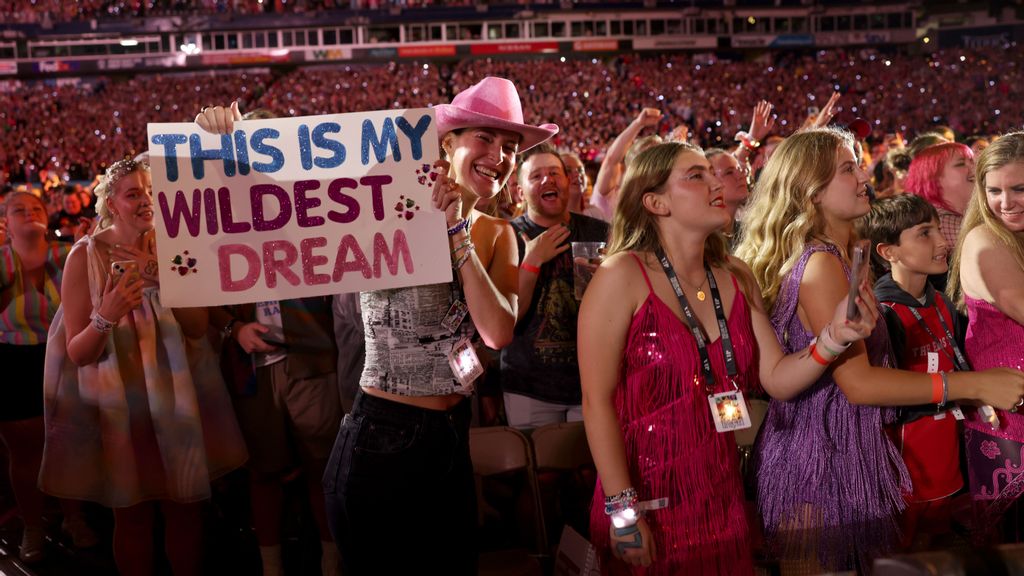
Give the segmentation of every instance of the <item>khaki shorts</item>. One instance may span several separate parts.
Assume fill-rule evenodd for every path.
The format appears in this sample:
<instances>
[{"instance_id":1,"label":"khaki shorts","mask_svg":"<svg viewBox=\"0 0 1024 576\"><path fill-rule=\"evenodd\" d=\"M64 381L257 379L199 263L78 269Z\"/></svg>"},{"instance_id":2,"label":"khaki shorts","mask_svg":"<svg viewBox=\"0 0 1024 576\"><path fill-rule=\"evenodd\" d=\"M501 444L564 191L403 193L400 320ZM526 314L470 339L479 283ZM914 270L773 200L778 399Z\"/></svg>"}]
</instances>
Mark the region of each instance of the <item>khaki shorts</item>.
<instances>
[{"instance_id":1,"label":"khaki shorts","mask_svg":"<svg viewBox=\"0 0 1024 576\"><path fill-rule=\"evenodd\" d=\"M333 373L306 379L289 380L286 373L287 358L272 365L256 368L256 394L252 396L233 397L236 415L250 455L247 467L257 474L272 476L287 473L298 464L328 460L339 428L343 413L338 393L337 376Z\"/></svg>"}]
</instances>

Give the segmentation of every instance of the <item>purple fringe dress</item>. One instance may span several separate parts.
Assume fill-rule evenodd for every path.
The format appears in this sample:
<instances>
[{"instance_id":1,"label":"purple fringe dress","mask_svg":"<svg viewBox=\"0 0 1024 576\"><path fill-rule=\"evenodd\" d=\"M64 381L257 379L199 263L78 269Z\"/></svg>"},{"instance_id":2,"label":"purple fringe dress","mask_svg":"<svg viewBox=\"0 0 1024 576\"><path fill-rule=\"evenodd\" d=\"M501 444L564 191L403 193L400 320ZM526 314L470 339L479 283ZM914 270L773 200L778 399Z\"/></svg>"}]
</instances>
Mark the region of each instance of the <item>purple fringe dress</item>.
<instances>
[{"instance_id":1,"label":"purple fringe dress","mask_svg":"<svg viewBox=\"0 0 1024 576\"><path fill-rule=\"evenodd\" d=\"M647 576L743 576L753 574L752 554L734 433L718 433L710 414L696 343L688 328L652 290L630 325L614 402L622 431L630 477L641 501L667 497L670 506L645 514L656 543L657 561L643 573ZM736 381L744 392L757 385L757 350L747 303L738 287L727 321L739 373ZM604 513L604 492L599 479L591 511L591 539L599 552L604 574L626 572L625 565L612 557L609 545L609 519ZM707 345L716 380L715 392L730 391L720 338Z\"/></svg>"},{"instance_id":2,"label":"purple fringe dress","mask_svg":"<svg viewBox=\"0 0 1024 576\"><path fill-rule=\"evenodd\" d=\"M894 420L894 410L850 404L828 371L814 384L792 401L772 401L756 445L759 508L764 520L766 542L771 553L784 560L818 562L825 571L854 570L869 572L874 558L887 554L898 542L898 519L905 506L903 493L910 491L910 479L899 453L882 429ZM800 281L811 254L822 250L840 258L834 246L808 245L792 272L785 278L770 320L786 354L805 349L815 335L806 332L797 314ZM884 322L880 322L865 343L872 366L890 366L888 337ZM849 279L849 270L844 261L844 270Z\"/></svg>"},{"instance_id":3,"label":"purple fringe dress","mask_svg":"<svg viewBox=\"0 0 1024 576\"><path fill-rule=\"evenodd\" d=\"M965 445L971 494L978 514L977 525L980 529L977 535L980 539L988 539L1003 515L1024 491L1024 415L999 410L1000 427L995 431L972 409L965 422ZM969 320L965 344L965 351L973 368L978 371L998 367L1024 369L1024 327L988 302L965 296Z\"/></svg>"}]
</instances>

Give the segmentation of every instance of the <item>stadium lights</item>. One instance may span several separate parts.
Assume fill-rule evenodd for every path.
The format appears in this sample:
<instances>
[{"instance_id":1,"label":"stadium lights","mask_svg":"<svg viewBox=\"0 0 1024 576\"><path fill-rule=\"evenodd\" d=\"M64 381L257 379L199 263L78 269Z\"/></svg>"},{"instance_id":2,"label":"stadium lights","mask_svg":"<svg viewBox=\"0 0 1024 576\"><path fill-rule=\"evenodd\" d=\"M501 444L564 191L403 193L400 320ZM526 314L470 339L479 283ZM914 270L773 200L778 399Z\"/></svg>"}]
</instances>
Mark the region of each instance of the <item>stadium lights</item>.
<instances>
[{"instance_id":1,"label":"stadium lights","mask_svg":"<svg viewBox=\"0 0 1024 576\"><path fill-rule=\"evenodd\" d=\"M122 47L133 47L138 45L139 41L136 39L124 39L119 41Z\"/></svg>"},{"instance_id":2,"label":"stadium lights","mask_svg":"<svg viewBox=\"0 0 1024 576\"><path fill-rule=\"evenodd\" d=\"M188 42L180 45L180 49L184 54L189 55L194 55L200 53L201 49L198 45L193 42Z\"/></svg>"}]
</instances>

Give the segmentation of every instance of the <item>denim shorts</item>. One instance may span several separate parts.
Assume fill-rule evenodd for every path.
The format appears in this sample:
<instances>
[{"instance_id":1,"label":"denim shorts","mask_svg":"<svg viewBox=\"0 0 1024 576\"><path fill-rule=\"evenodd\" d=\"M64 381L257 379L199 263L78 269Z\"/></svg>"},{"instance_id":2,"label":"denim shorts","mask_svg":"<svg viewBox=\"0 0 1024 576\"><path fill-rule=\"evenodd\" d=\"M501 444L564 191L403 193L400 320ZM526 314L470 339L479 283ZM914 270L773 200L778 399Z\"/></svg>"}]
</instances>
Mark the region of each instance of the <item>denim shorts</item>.
<instances>
[{"instance_id":1,"label":"denim shorts","mask_svg":"<svg viewBox=\"0 0 1024 576\"><path fill-rule=\"evenodd\" d=\"M475 574L477 561L476 529L477 525L476 497L468 444L471 409L467 398L448 411L428 410L379 398L359 392L351 413L344 418L323 478L329 525L339 549L345 574Z\"/></svg>"}]
</instances>

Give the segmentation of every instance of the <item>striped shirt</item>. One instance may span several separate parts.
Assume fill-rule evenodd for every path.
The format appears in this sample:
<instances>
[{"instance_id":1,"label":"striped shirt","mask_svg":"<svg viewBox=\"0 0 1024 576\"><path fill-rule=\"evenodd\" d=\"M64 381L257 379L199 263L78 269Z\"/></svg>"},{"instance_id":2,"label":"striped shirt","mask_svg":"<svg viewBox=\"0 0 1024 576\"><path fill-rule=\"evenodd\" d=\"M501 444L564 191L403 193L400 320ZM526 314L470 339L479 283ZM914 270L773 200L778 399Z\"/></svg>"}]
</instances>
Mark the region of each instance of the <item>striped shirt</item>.
<instances>
[{"instance_id":1,"label":"striped shirt","mask_svg":"<svg viewBox=\"0 0 1024 576\"><path fill-rule=\"evenodd\" d=\"M27 287L22 274L21 261L10 245L0 247L0 342L17 345L32 345L46 343L49 326L60 303L60 289L64 263L71 249L71 244L51 242L48 247L46 260L44 264L45 273L42 293L31 286Z\"/></svg>"}]
</instances>

